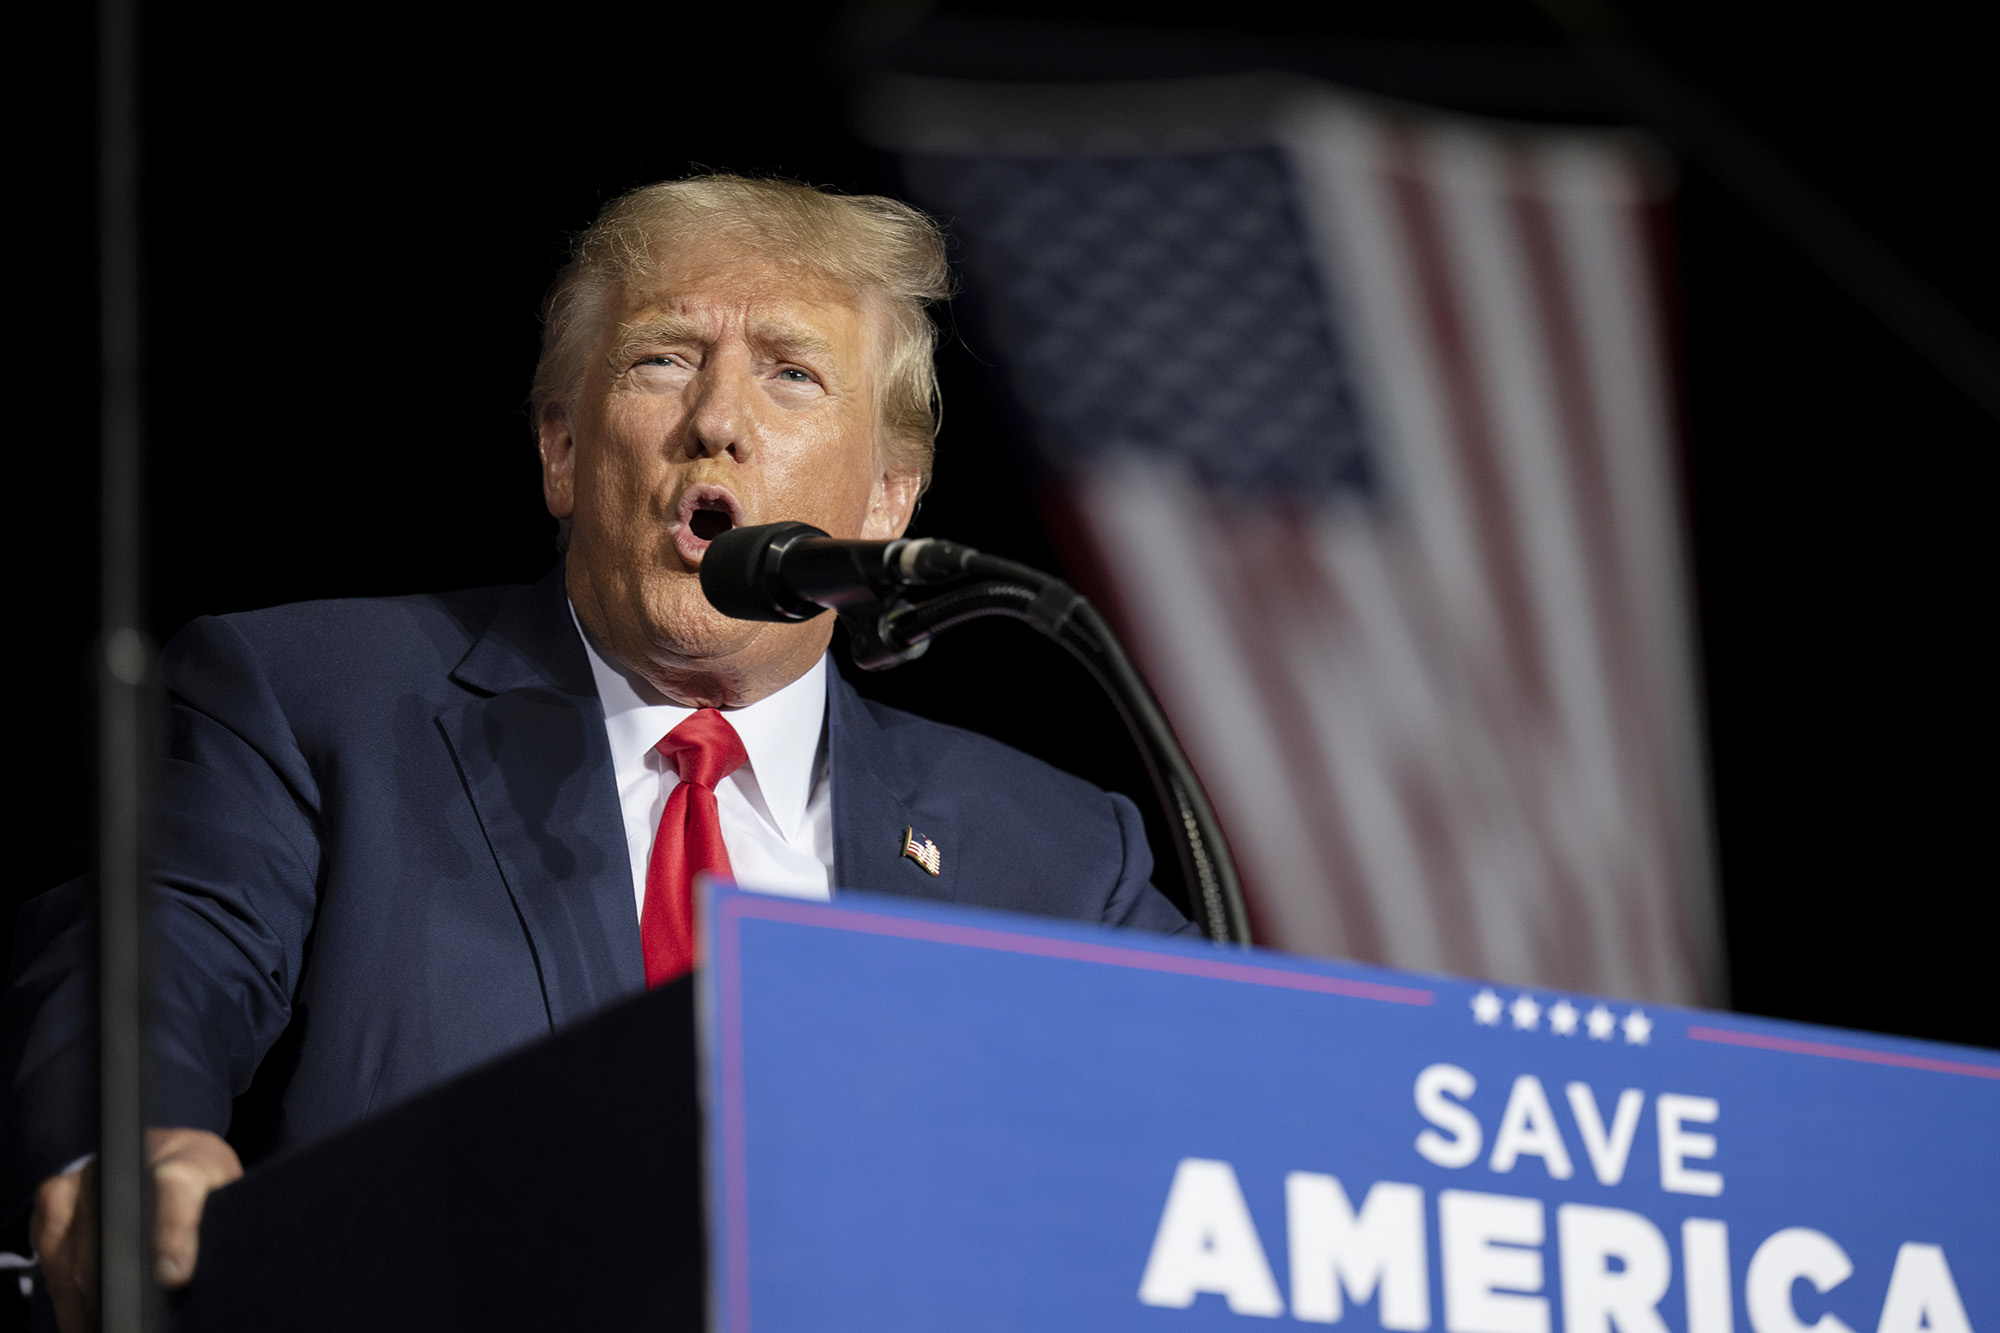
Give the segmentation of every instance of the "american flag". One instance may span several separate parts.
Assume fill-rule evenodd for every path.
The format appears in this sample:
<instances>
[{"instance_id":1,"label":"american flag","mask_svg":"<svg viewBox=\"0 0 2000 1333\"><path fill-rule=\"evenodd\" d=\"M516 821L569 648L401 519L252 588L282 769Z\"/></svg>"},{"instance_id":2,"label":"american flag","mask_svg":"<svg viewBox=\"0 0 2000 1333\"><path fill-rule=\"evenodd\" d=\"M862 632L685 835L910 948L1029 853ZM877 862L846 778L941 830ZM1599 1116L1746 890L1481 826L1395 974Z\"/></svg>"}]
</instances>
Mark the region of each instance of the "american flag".
<instances>
[{"instance_id":1,"label":"american flag","mask_svg":"<svg viewBox=\"0 0 2000 1333\"><path fill-rule=\"evenodd\" d=\"M1668 1002L1719 1003L1722 995L1663 340L1650 228L1664 176L1645 144L1624 133L1522 127L1389 106L1296 78L1260 77L1041 89L906 78L887 80L863 111L864 130L902 154L910 191L962 241L970 292L1036 434L1033 444L1081 520L1100 586L1211 792L1241 867L1258 943L1290 950Z\"/></svg>"}]
</instances>

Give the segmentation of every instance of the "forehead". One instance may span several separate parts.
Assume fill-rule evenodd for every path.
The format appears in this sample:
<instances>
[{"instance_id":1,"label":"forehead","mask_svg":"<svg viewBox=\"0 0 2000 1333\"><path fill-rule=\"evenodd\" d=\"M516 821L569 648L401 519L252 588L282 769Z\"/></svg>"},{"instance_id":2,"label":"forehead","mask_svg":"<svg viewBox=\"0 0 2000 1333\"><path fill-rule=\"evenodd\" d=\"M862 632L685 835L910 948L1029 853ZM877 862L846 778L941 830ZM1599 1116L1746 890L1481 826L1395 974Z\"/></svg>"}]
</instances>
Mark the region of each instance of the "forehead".
<instances>
[{"instance_id":1,"label":"forehead","mask_svg":"<svg viewBox=\"0 0 2000 1333\"><path fill-rule=\"evenodd\" d=\"M720 238L677 243L661 252L646 269L627 277L614 303L623 324L650 314L670 314L693 320L707 333L721 334L728 325L775 322L805 326L837 344L862 343L885 318L878 301L797 261Z\"/></svg>"}]
</instances>

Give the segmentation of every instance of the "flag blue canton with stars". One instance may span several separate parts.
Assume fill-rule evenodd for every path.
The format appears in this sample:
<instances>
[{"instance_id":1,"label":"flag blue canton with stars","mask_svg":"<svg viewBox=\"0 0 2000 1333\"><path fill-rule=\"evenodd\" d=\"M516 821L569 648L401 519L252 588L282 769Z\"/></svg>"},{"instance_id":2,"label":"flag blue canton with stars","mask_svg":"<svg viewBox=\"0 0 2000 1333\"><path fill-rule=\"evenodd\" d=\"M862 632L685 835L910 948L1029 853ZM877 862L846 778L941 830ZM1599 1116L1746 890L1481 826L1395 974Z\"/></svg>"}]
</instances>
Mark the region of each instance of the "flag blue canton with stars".
<instances>
[{"instance_id":1,"label":"flag blue canton with stars","mask_svg":"<svg viewBox=\"0 0 2000 1333\"><path fill-rule=\"evenodd\" d=\"M1234 492L1309 498L1373 496L1377 484L1351 368L1316 273L1285 164L1273 148L1120 158L927 158L911 162L911 185L958 233L1020 397L1036 423L1044 461L1064 470L1127 452L1178 459L1204 482Z\"/></svg>"}]
</instances>

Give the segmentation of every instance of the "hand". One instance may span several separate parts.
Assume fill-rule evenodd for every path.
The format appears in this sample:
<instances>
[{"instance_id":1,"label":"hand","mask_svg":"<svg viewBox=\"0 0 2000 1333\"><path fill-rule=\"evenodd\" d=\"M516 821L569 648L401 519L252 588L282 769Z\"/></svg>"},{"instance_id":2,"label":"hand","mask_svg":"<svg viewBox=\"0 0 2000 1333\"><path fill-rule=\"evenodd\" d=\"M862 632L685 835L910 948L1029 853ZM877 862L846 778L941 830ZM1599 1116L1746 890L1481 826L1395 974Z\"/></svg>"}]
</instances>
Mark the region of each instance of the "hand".
<instances>
[{"instance_id":1,"label":"hand","mask_svg":"<svg viewBox=\"0 0 2000 1333\"><path fill-rule=\"evenodd\" d=\"M87 1166L46 1179L38 1189L30 1220L30 1236L41 1263L43 1278L61 1333L89 1333L98 1327L96 1166L94 1157Z\"/></svg>"},{"instance_id":2,"label":"hand","mask_svg":"<svg viewBox=\"0 0 2000 1333\"><path fill-rule=\"evenodd\" d=\"M186 1285L196 1269L200 1221L208 1194L244 1174L239 1158L226 1141L209 1131L194 1129L148 1129L147 1157L152 1171L156 1209L154 1240L156 1280L172 1290ZM44 1276L62 1333L86 1333L97 1326L97 1281L96 1164L94 1160L79 1170L45 1180L38 1190L31 1221L31 1235L40 1257Z\"/></svg>"}]
</instances>

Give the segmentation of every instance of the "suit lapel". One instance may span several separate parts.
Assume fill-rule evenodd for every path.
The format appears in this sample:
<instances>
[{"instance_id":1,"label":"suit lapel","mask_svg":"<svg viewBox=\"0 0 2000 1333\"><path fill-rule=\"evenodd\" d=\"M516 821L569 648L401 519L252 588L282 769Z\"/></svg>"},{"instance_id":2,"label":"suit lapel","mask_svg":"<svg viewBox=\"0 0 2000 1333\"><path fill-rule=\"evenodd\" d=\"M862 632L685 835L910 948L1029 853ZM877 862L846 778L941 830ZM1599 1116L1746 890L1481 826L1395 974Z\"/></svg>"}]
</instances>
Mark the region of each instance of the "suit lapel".
<instances>
[{"instance_id":1,"label":"suit lapel","mask_svg":"<svg viewBox=\"0 0 2000 1333\"><path fill-rule=\"evenodd\" d=\"M561 1026L645 987L629 860L602 710L582 646L569 617L560 563L547 579L514 593L453 673L453 679L480 695L441 713L436 721L453 754L517 913L532 942L552 1026Z\"/></svg>"},{"instance_id":2,"label":"suit lapel","mask_svg":"<svg viewBox=\"0 0 2000 1333\"><path fill-rule=\"evenodd\" d=\"M837 670L828 670L828 747L833 809L836 892L843 889L949 901L955 900L960 868L957 813L938 790L927 788L920 773L898 750L893 739ZM905 828L937 844L940 854L939 874L934 876L901 852Z\"/></svg>"}]
</instances>

